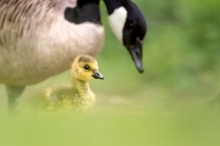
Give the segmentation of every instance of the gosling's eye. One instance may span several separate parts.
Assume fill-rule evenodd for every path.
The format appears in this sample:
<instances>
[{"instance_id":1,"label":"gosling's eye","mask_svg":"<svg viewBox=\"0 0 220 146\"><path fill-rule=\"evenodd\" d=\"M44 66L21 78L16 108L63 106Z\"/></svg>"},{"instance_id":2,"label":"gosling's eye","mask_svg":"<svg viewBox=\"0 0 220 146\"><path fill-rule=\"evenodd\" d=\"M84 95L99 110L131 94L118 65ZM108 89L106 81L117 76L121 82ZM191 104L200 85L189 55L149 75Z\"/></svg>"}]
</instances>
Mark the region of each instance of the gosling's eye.
<instances>
[{"instance_id":1,"label":"gosling's eye","mask_svg":"<svg viewBox=\"0 0 220 146\"><path fill-rule=\"evenodd\" d=\"M84 68L85 70L89 70L90 69L89 65L85 65Z\"/></svg>"}]
</instances>

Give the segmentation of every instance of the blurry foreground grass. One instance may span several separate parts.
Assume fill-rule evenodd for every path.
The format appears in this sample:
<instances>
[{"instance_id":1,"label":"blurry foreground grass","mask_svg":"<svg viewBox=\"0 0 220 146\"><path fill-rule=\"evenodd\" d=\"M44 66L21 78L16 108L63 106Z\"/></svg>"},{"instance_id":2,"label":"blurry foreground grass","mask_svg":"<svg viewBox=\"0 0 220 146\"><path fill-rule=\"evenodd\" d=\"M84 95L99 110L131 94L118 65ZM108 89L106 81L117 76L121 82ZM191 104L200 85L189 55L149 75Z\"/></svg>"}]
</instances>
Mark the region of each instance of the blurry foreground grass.
<instances>
[{"instance_id":1,"label":"blurry foreground grass","mask_svg":"<svg viewBox=\"0 0 220 146\"><path fill-rule=\"evenodd\" d=\"M140 106L134 107L120 107L98 106L90 113L85 115L77 116L69 114L56 115L52 114L43 114L39 115L33 114L20 114L14 117L8 118L1 115L0 120L0 146L62 146L60 145L70 146L77 145L84 146L147 146L145 145L155 146L218 146L220 142L219 136L220 132L219 122L220 123L219 111L210 108L205 102L194 103L190 104L186 104L182 107L171 109L167 106L163 106L163 108L141 107Z\"/></svg>"},{"instance_id":2,"label":"blurry foreground grass","mask_svg":"<svg viewBox=\"0 0 220 146\"><path fill-rule=\"evenodd\" d=\"M216 146L220 145L220 141L219 137L220 131L220 118L219 114L220 110L218 106L213 106L208 98L212 90L203 91L196 87L191 89L179 90L181 86L176 88L170 86L166 86L156 83L155 84L138 86L133 85L134 90L125 92L126 87L120 91L118 90L119 86L111 87L110 81L93 81L92 86L93 90L97 93L97 105L90 113L82 115L73 115L69 113L61 113L57 114L32 112L25 108L21 108L14 117L8 117L6 111L1 109L0 116L0 146L62 146L60 145L71 146L75 145L84 146L147 146L145 145L154 146ZM43 87L52 84L62 82L68 83L69 77L67 72L58 76L52 78L44 82L29 88L19 100L20 105L24 102L25 98L29 98ZM107 87L101 88L108 85L111 91L105 92ZM5 105L6 101L2 101L0 105ZM7 106L1 106L2 109Z\"/></svg>"}]
</instances>

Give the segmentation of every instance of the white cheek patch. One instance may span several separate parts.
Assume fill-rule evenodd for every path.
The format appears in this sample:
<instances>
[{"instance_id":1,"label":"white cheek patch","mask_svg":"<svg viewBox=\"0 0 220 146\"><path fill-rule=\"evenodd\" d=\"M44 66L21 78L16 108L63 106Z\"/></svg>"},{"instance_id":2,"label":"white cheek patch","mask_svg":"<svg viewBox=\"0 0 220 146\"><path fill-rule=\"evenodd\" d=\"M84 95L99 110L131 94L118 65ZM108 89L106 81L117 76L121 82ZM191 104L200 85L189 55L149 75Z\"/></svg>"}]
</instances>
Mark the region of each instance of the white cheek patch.
<instances>
[{"instance_id":1,"label":"white cheek patch","mask_svg":"<svg viewBox=\"0 0 220 146\"><path fill-rule=\"evenodd\" d=\"M109 16L109 21L111 28L118 39L122 42L123 36L123 29L126 21L127 15L127 11L124 7L120 7L116 9L115 9L113 13L110 15Z\"/></svg>"}]
</instances>

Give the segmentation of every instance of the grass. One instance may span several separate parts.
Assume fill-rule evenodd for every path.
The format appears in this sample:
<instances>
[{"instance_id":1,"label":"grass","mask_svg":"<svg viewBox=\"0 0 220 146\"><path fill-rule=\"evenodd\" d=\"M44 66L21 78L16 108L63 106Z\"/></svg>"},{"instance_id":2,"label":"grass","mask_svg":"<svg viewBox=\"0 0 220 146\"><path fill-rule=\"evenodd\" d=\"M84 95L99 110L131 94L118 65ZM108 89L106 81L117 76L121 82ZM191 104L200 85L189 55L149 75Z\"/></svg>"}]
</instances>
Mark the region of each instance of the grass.
<instances>
[{"instance_id":1,"label":"grass","mask_svg":"<svg viewBox=\"0 0 220 146\"><path fill-rule=\"evenodd\" d=\"M144 146L148 145L153 146L205 146L209 145L216 146L220 145L219 134L220 129L219 124L220 120L219 113L219 106L213 106L210 101L215 94L213 93L214 89L201 90L201 85L193 86L189 89L182 85L175 87L168 83L141 83L142 86L127 82L128 86L120 88L118 84L113 83L112 79L101 81L93 81L91 86L97 95L97 105L90 113L83 115L74 115L67 113L58 114L40 113L36 113L30 112L26 109L21 110L16 117L8 117L4 109L0 113L0 145L5 146L42 146L47 145L52 146L69 145L112 146L134 146L132 145ZM62 74L51 78L37 85L28 88L19 101L20 104L27 98L31 97L33 93L38 91L45 86L62 82L69 83L69 71ZM2 108L5 107L5 102L1 102ZM122 75L120 80L127 80ZM4 93L2 86L0 93ZM106 88L108 87L110 91Z\"/></svg>"},{"instance_id":2,"label":"grass","mask_svg":"<svg viewBox=\"0 0 220 146\"><path fill-rule=\"evenodd\" d=\"M154 146L162 145L167 146L205 146L209 145L216 146L220 144L219 138L219 131L220 129L219 124L220 120L218 111L210 108L207 104L201 102L200 104L196 103L190 104L192 105L184 104L186 106L173 109L169 107L165 106L159 108L147 107L142 107L138 106L134 107L128 106L113 107L105 106L106 107L99 106L94 109L94 111L87 115L75 116L67 114L57 115L46 114L38 115L24 114L7 119L1 116L0 133L0 145L9 146L28 146L30 145L35 146L51 145L55 146L64 145L88 145L101 146L103 145L110 146L114 145L119 146L125 145L130 146L136 145L141 146L149 145Z\"/></svg>"}]
</instances>

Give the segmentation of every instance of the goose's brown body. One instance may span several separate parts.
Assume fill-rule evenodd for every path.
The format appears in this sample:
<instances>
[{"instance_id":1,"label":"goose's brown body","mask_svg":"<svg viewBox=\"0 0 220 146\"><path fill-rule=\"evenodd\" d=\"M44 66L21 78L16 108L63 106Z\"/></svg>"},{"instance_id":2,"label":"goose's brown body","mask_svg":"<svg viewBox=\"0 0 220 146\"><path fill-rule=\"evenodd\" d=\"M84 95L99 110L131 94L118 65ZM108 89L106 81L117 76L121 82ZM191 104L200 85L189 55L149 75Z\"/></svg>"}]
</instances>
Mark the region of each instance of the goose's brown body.
<instances>
[{"instance_id":1,"label":"goose's brown body","mask_svg":"<svg viewBox=\"0 0 220 146\"><path fill-rule=\"evenodd\" d=\"M94 56L100 51L103 45L104 33L103 26L96 24L87 22L79 24L69 23L64 17L64 11L66 7L75 7L76 3L76 0L0 0L0 78L0 83L16 86L23 86L39 82L49 77L57 74L69 68L72 60L78 55L84 53Z\"/></svg>"}]
</instances>

